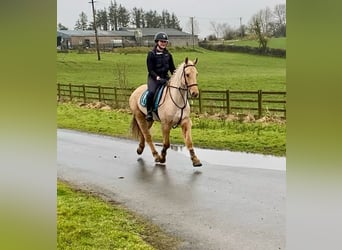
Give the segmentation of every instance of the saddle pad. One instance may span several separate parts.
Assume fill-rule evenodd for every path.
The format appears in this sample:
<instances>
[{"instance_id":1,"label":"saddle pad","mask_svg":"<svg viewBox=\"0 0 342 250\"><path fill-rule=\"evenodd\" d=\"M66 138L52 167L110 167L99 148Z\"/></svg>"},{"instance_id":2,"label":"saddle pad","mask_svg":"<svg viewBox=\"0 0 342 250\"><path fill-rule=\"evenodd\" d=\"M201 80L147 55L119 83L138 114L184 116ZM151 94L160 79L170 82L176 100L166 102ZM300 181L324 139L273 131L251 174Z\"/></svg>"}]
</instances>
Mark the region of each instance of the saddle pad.
<instances>
[{"instance_id":1,"label":"saddle pad","mask_svg":"<svg viewBox=\"0 0 342 250\"><path fill-rule=\"evenodd\" d=\"M159 103L164 89L165 87L165 85L162 85L162 86L158 88L156 92L154 97L153 110L154 111L156 112L158 108ZM144 107L146 107L147 98L148 90L147 90L143 92L140 99L140 104Z\"/></svg>"}]
</instances>

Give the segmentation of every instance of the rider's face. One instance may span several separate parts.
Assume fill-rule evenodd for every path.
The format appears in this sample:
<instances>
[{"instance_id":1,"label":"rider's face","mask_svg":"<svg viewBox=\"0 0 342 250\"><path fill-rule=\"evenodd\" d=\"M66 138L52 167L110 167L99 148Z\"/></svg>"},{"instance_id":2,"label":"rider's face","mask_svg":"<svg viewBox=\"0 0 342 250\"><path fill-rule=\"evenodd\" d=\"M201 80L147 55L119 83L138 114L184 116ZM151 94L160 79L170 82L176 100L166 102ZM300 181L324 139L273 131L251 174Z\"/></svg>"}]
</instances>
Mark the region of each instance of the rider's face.
<instances>
[{"instance_id":1,"label":"rider's face","mask_svg":"<svg viewBox=\"0 0 342 250\"><path fill-rule=\"evenodd\" d=\"M165 41L159 40L158 42L158 46L161 48L165 48L167 46L168 42L169 41Z\"/></svg>"}]
</instances>

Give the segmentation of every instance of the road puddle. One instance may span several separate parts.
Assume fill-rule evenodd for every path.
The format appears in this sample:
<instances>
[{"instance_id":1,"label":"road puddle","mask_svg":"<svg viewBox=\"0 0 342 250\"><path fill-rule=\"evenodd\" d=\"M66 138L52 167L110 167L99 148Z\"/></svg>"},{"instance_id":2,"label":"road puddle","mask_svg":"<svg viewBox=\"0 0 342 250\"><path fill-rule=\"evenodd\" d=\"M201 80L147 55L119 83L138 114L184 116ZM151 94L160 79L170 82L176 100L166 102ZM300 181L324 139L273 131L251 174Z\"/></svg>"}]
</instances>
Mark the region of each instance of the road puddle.
<instances>
[{"instance_id":1,"label":"road puddle","mask_svg":"<svg viewBox=\"0 0 342 250\"><path fill-rule=\"evenodd\" d=\"M286 157L280 157L267 155L247 153L243 152L234 152L226 150L216 150L210 149L194 148L197 155L202 162L207 162L211 164L231 166L232 167L244 167L251 168L270 169L275 170L286 171ZM170 149L188 156L189 152L185 146L171 145Z\"/></svg>"}]
</instances>

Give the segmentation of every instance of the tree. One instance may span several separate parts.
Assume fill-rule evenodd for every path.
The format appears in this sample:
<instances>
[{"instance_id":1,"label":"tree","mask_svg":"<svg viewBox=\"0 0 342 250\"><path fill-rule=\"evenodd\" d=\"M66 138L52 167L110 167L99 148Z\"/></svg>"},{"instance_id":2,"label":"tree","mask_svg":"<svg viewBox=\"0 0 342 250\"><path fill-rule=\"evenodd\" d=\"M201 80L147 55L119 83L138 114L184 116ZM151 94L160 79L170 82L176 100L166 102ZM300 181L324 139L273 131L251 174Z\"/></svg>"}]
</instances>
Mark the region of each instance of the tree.
<instances>
[{"instance_id":1,"label":"tree","mask_svg":"<svg viewBox=\"0 0 342 250\"><path fill-rule=\"evenodd\" d=\"M86 14L82 11L79 15L79 19L77 20L74 28L76 29L74 30L85 30L87 29L87 25L88 19Z\"/></svg>"},{"instance_id":2,"label":"tree","mask_svg":"<svg viewBox=\"0 0 342 250\"><path fill-rule=\"evenodd\" d=\"M273 16L274 14L274 21L271 26L272 26L273 35L277 37L282 36L286 36L286 5L284 4L279 4L274 7Z\"/></svg>"},{"instance_id":3,"label":"tree","mask_svg":"<svg viewBox=\"0 0 342 250\"><path fill-rule=\"evenodd\" d=\"M146 12L145 15L145 19L146 27L149 28L160 28L162 23L161 16L160 17L156 11L149 10L151 11Z\"/></svg>"},{"instance_id":4,"label":"tree","mask_svg":"<svg viewBox=\"0 0 342 250\"><path fill-rule=\"evenodd\" d=\"M286 24L286 5L284 4L279 4L274 7L274 11L273 11L276 21L281 25L282 25Z\"/></svg>"},{"instance_id":5,"label":"tree","mask_svg":"<svg viewBox=\"0 0 342 250\"><path fill-rule=\"evenodd\" d=\"M118 30L118 9L116 1L115 0L113 4L112 0L111 3L109 7L109 11L108 16L110 27L111 25L111 30Z\"/></svg>"},{"instance_id":6,"label":"tree","mask_svg":"<svg viewBox=\"0 0 342 250\"><path fill-rule=\"evenodd\" d=\"M130 14L128 10L120 4L118 8L118 26L121 27L127 27L129 26L130 18Z\"/></svg>"},{"instance_id":7,"label":"tree","mask_svg":"<svg viewBox=\"0 0 342 250\"><path fill-rule=\"evenodd\" d=\"M58 28L56 29L61 30L68 30L68 28L60 23L58 23Z\"/></svg>"},{"instance_id":8,"label":"tree","mask_svg":"<svg viewBox=\"0 0 342 250\"><path fill-rule=\"evenodd\" d=\"M170 28L173 28L178 30L182 30L182 28L180 26L180 22L176 15L173 12L171 15L170 26ZM198 31L198 24L196 20L197 29Z\"/></svg>"},{"instance_id":9,"label":"tree","mask_svg":"<svg viewBox=\"0 0 342 250\"><path fill-rule=\"evenodd\" d=\"M102 30L108 30L108 22L109 24L107 12L106 8L102 9L104 10L99 10L96 15L96 21L97 27L98 27Z\"/></svg>"},{"instance_id":10,"label":"tree","mask_svg":"<svg viewBox=\"0 0 342 250\"><path fill-rule=\"evenodd\" d=\"M144 18L144 13L143 9L139 9L135 7L134 7L131 14L132 18L131 24L137 28L141 28L145 27Z\"/></svg>"},{"instance_id":11,"label":"tree","mask_svg":"<svg viewBox=\"0 0 342 250\"><path fill-rule=\"evenodd\" d=\"M268 50L267 49L267 46L268 40L265 32L263 32L262 27L262 21L260 17L261 16L254 16L254 19L253 17L252 22L250 28L253 33L256 37L259 43L259 48L260 48L264 51Z\"/></svg>"},{"instance_id":12,"label":"tree","mask_svg":"<svg viewBox=\"0 0 342 250\"><path fill-rule=\"evenodd\" d=\"M213 32L213 37L219 38L220 36L220 25L213 21L211 21L210 24L211 29Z\"/></svg>"}]
</instances>

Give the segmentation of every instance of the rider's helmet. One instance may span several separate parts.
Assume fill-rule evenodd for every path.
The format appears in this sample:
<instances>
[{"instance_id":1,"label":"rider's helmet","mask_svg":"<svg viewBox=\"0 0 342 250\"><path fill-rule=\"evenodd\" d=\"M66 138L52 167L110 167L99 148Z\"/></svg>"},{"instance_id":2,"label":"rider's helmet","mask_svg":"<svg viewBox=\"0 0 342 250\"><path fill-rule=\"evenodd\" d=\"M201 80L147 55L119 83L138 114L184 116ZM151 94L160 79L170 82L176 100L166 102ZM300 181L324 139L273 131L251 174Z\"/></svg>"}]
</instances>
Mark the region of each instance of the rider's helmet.
<instances>
[{"instance_id":1,"label":"rider's helmet","mask_svg":"<svg viewBox=\"0 0 342 250\"><path fill-rule=\"evenodd\" d=\"M156 32L154 39L156 43L159 41L167 41L168 43L168 35L164 32L158 32L157 34Z\"/></svg>"}]
</instances>

